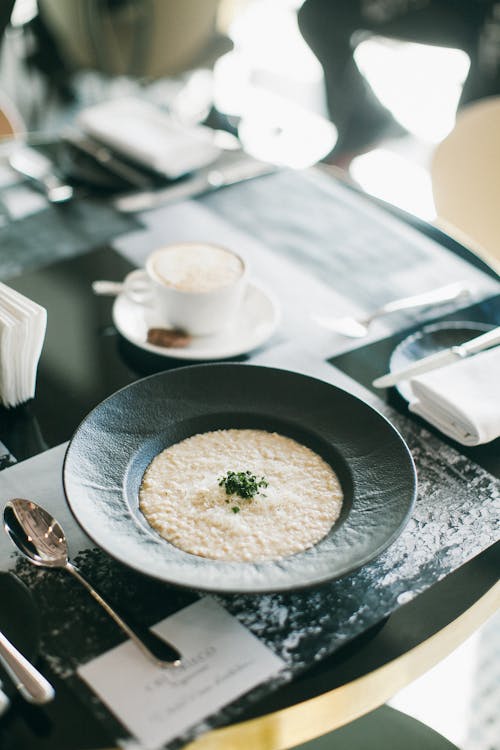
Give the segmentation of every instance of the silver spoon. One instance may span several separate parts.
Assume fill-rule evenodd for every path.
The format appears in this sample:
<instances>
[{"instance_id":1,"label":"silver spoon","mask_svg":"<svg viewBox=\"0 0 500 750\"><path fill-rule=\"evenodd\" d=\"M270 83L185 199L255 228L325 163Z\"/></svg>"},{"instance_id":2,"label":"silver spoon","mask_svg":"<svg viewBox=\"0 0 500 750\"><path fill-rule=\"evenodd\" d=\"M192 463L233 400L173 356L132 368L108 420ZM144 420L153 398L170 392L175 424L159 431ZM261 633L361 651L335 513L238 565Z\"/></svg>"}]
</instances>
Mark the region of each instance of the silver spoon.
<instances>
[{"instance_id":1,"label":"silver spoon","mask_svg":"<svg viewBox=\"0 0 500 750\"><path fill-rule=\"evenodd\" d=\"M70 200L73 196L73 188L59 179L54 170L54 166L51 160L36 150L28 146L19 146L9 157L9 162L11 167L20 174L29 178L45 193L48 200L52 203L61 203Z\"/></svg>"},{"instance_id":2,"label":"silver spoon","mask_svg":"<svg viewBox=\"0 0 500 750\"><path fill-rule=\"evenodd\" d=\"M23 555L37 566L64 569L73 575L87 590L145 655L158 666L179 666L182 656L175 648L163 640L148 628L142 628L125 622L87 581L76 567L69 561L67 543L62 527L44 508L29 500L17 498L8 502L4 509L4 527L13 542Z\"/></svg>"},{"instance_id":3,"label":"silver spoon","mask_svg":"<svg viewBox=\"0 0 500 750\"><path fill-rule=\"evenodd\" d=\"M313 314L312 317L315 322L327 329L352 338L360 338L367 335L371 324L374 320L388 314L404 310L441 304L467 298L471 295L470 285L462 282L456 282L427 292L392 301L379 308L369 315L361 318L350 317L336 318Z\"/></svg>"}]
</instances>

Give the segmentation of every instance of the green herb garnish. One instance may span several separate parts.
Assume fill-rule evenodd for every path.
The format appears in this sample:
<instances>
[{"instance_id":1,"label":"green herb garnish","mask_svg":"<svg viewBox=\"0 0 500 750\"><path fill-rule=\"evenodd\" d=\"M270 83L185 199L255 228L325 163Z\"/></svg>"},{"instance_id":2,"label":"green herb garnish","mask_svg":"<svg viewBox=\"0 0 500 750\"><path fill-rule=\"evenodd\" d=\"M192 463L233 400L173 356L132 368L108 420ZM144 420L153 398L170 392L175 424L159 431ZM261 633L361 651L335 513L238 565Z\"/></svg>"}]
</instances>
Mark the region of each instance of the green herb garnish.
<instances>
[{"instance_id":1,"label":"green herb garnish","mask_svg":"<svg viewBox=\"0 0 500 750\"><path fill-rule=\"evenodd\" d=\"M237 506L236 506L232 507L232 509L233 513L237 513L240 512L240 508Z\"/></svg>"},{"instance_id":2,"label":"green herb garnish","mask_svg":"<svg viewBox=\"0 0 500 750\"><path fill-rule=\"evenodd\" d=\"M259 479L248 470L243 472L228 471L226 475L218 478L218 482L219 486L224 487L227 495L237 495L244 499L252 499L256 494L261 494L260 489L268 487L268 482L263 476ZM233 512L236 512L233 507Z\"/></svg>"}]
</instances>

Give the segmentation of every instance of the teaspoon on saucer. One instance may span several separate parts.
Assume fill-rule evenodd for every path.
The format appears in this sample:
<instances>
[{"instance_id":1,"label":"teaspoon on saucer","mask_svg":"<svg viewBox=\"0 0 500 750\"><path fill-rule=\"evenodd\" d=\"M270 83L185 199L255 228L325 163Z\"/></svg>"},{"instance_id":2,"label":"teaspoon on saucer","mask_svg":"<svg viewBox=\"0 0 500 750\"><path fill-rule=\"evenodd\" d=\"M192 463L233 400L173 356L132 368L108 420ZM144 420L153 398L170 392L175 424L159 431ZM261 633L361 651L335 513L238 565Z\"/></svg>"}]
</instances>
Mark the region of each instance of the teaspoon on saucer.
<instances>
[{"instance_id":1,"label":"teaspoon on saucer","mask_svg":"<svg viewBox=\"0 0 500 750\"><path fill-rule=\"evenodd\" d=\"M120 282L109 281L105 280L97 280L92 283L92 291L98 296L117 296L124 291L124 284Z\"/></svg>"},{"instance_id":2,"label":"teaspoon on saucer","mask_svg":"<svg viewBox=\"0 0 500 750\"><path fill-rule=\"evenodd\" d=\"M164 667L178 666L181 661L181 655L175 648L163 640L148 628L140 628L125 622L89 583L75 566L68 560L68 547L62 527L44 508L29 500L17 498L8 502L4 509L4 528L14 544L27 559L37 566L64 569L73 575L105 610L125 633L146 656L158 666Z\"/></svg>"}]
</instances>

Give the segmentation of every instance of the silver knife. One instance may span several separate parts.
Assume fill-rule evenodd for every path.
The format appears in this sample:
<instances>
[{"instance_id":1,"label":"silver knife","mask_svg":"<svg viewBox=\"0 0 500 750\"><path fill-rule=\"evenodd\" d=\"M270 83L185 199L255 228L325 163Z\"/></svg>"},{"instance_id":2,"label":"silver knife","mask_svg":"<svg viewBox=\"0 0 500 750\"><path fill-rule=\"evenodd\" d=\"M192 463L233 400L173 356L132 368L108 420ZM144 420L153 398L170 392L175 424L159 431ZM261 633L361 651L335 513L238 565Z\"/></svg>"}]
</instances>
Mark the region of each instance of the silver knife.
<instances>
[{"instance_id":1,"label":"silver knife","mask_svg":"<svg viewBox=\"0 0 500 750\"><path fill-rule=\"evenodd\" d=\"M62 135L63 140L72 145L73 147L91 157L107 170L120 178L134 187L142 189L149 188L151 184L151 179L143 172L125 162L114 154L110 149L94 140L71 130L67 130Z\"/></svg>"},{"instance_id":2,"label":"silver knife","mask_svg":"<svg viewBox=\"0 0 500 750\"><path fill-rule=\"evenodd\" d=\"M53 699L55 694L52 686L45 678L17 649L0 630L0 662L5 670L24 699L31 703L40 705L49 702Z\"/></svg>"},{"instance_id":3,"label":"silver knife","mask_svg":"<svg viewBox=\"0 0 500 750\"><path fill-rule=\"evenodd\" d=\"M0 680L0 718L5 711L6 711L10 704L9 698L8 697L4 692L2 688L4 688Z\"/></svg>"},{"instance_id":4,"label":"silver knife","mask_svg":"<svg viewBox=\"0 0 500 750\"><path fill-rule=\"evenodd\" d=\"M143 191L124 195L115 199L114 206L121 212L128 213L151 209L161 205L183 200L233 184L258 177L276 171L276 165L265 162L259 161L251 157L247 157L226 165L212 168L208 170L169 187L154 191Z\"/></svg>"},{"instance_id":5,"label":"silver knife","mask_svg":"<svg viewBox=\"0 0 500 750\"><path fill-rule=\"evenodd\" d=\"M488 348L500 344L500 326L458 346L454 346L421 359L403 369L396 372L389 373L373 381L372 385L377 388L385 388L394 385L403 380L407 380L415 376L444 366Z\"/></svg>"}]
</instances>

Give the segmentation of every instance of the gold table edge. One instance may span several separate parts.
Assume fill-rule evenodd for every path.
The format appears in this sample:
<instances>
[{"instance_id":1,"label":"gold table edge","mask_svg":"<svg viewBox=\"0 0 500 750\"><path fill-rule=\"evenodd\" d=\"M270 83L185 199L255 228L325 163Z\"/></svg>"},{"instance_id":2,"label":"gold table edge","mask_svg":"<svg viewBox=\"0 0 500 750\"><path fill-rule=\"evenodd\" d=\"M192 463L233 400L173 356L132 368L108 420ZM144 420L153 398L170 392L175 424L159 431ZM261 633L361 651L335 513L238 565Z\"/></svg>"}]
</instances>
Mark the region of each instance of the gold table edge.
<instances>
[{"instance_id":1,"label":"gold table edge","mask_svg":"<svg viewBox=\"0 0 500 750\"><path fill-rule=\"evenodd\" d=\"M352 721L382 705L400 690L446 657L462 643L500 607L500 581L493 586L474 604L449 624L408 652L370 673L321 695L267 715L211 731L201 736L186 746L185 750L247 750L252 747L261 750L286 750L330 732Z\"/></svg>"}]
</instances>

